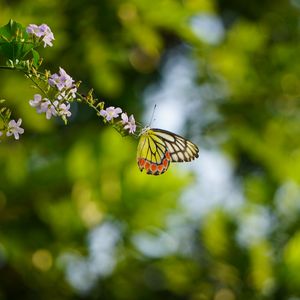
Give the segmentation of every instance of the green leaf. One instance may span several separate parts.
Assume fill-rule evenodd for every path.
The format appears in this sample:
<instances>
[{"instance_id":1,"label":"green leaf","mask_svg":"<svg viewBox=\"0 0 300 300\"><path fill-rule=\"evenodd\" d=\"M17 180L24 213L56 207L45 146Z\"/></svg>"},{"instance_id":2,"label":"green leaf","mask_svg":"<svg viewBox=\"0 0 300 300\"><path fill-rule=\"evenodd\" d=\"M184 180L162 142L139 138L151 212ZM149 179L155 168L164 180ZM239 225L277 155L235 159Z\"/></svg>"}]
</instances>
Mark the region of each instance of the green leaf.
<instances>
[{"instance_id":1,"label":"green leaf","mask_svg":"<svg viewBox=\"0 0 300 300\"><path fill-rule=\"evenodd\" d=\"M25 28L20 24L12 20L11 19L8 23L0 28L0 53L6 58L15 61L16 59L21 60L25 59L25 57L35 45L27 42L28 38L28 35Z\"/></svg>"},{"instance_id":2,"label":"green leaf","mask_svg":"<svg viewBox=\"0 0 300 300\"><path fill-rule=\"evenodd\" d=\"M0 28L0 44L3 40L4 42L11 41L17 39L17 37L20 37L24 39L25 40L27 40L28 36L28 35L25 29L21 24L16 22L12 20L10 20L7 24L1 27Z\"/></svg>"}]
</instances>

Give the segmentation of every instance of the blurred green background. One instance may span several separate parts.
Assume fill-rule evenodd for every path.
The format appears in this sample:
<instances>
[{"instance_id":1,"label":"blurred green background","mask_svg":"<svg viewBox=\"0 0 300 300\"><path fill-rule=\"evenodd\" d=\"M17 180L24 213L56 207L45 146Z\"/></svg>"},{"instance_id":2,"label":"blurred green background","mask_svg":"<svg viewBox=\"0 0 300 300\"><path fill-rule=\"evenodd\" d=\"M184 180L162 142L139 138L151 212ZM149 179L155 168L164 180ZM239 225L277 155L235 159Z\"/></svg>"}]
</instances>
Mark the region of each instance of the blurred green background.
<instances>
[{"instance_id":1,"label":"blurred green background","mask_svg":"<svg viewBox=\"0 0 300 300\"><path fill-rule=\"evenodd\" d=\"M43 48L44 66L56 73L60 65L76 80L82 80L82 93L93 87L97 96L109 105L119 106L144 124L148 123L154 104L158 105L153 126L175 131L190 138L200 146L200 158L190 164L172 165L167 173L161 176L148 176L139 172L135 160L137 140L129 137L123 138L109 126L104 126L95 113L82 104L72 106L73 117L67 127L57 120L48 121L28 105L35 92L21 74L4 71L0 72L0 97L9 100L15 118L22 117L25 133L18 142L11 139L0 144L0 300L25 299L188 299L192 300L279 299L300 300L300 80L300 0L251 1L223 0L89 0L85 1L57 0L0 0L0 25L4 25L11 18L25 25L47 23L55 34L54 48Z\"/></svg>"}]
</instances>

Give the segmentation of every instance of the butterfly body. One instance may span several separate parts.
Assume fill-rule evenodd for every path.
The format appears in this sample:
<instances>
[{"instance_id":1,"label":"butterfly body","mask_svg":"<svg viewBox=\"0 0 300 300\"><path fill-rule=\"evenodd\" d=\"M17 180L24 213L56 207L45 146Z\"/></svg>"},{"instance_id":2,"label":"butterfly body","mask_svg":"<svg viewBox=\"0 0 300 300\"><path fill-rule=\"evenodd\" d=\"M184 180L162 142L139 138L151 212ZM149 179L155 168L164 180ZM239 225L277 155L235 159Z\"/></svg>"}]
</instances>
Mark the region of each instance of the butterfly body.
<instances>
[{"instance_id":1,"label":"butterfly body","mask_svg":"<svg viewBox=\"0 0 300 300\"><path fill-rule=\"evenodd\" d=\"M137 151L137 161L140 171L146 170L146 173L152 175L160 175L167 171L170 162L188 162L198 157L199 148L191 142L180 136L166 130L145 127L140 134L140 138Z\"/></svg>"}]
</instances>

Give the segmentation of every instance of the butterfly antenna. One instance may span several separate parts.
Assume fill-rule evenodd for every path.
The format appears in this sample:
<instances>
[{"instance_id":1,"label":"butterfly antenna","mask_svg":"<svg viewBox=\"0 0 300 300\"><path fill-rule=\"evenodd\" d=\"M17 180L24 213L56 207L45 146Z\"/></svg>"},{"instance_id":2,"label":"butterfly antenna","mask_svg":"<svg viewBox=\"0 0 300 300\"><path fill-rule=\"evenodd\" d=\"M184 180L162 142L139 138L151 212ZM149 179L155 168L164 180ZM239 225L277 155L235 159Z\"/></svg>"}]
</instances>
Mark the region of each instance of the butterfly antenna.
<instances>
[{"instance_id":1,"label":"butterfly antenna","mask_svg":"<svg viewBox=\"0 0 300 300\"><path fill-rule=\"evenodd\" d=\"M149 126L150 128L152 123L155 119L154 118L154 114L157 106L155 103L153 110L150 121Z\"/></svg>"}]
</instances>

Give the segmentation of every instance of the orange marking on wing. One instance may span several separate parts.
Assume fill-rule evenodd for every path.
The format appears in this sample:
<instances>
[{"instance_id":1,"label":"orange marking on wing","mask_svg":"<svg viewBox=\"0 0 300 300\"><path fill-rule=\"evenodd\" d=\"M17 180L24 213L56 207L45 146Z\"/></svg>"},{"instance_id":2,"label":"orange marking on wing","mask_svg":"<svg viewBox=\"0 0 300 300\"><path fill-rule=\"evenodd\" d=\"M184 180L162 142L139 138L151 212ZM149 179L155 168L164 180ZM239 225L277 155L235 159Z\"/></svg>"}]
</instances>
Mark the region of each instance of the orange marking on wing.
<instances>
[{"instance_id":1,"label":"orange marking on wing","mask_svg":"<svg viewBox=\"0 0 300 300\"><path fill-rule=\"evenodd\" d=\"M138 163L140 167L144 167L145 163L145 159L141 158L138 160Z\"/></svg>"},{"instance_id":2,"label":"orange marking on wing","mask_svg":"<svg viewBox=\"0 0 300 300\"><path fill-rule=\"evenodd\" d=\"M169 152L167 151L165 154L165 156L167 160L171 160L171 157Z\"/></svg>"},{"instance_id":3,"label":"orange marking on wing","mask_svg":"<svg viewBox=\"0 0 300 300\"><path fill-rule=\"evenodd\" d=\"M163 164L159 164L161 165L158 165L158 170L161 174L164 169L165 168Z\"/></svg>"},{"instance_id":4,"label":"orange marking on wing","mask_svg":"<svg viewBox=\"0 0 300 300\"><path fill-rule=\"evenodd\" d=\"M151 170L154 174L157 170L157 165L155 164L151 164Z\"/></svg>"},{"instance_id":5,"label":"orange marking on wing","mask_svg":"<svg viewBox=\"0 0 300 300\"><path fill-rule=\"evenodd\" d=\"M147 161L146 160L144 167L147 171L148 171L150 167L150 163Z\"/></svg>"},{"instance_id":6,"label":"orange marking on wing","mask_svg":"<svg viewBox=\"0 0 300 300\"><path fill-rule=\"evenodd\" d=\"M163 165L167 170L168 164L169 166L169 161L165 158L163 161Z\"/></svg>"}]
</instances>

